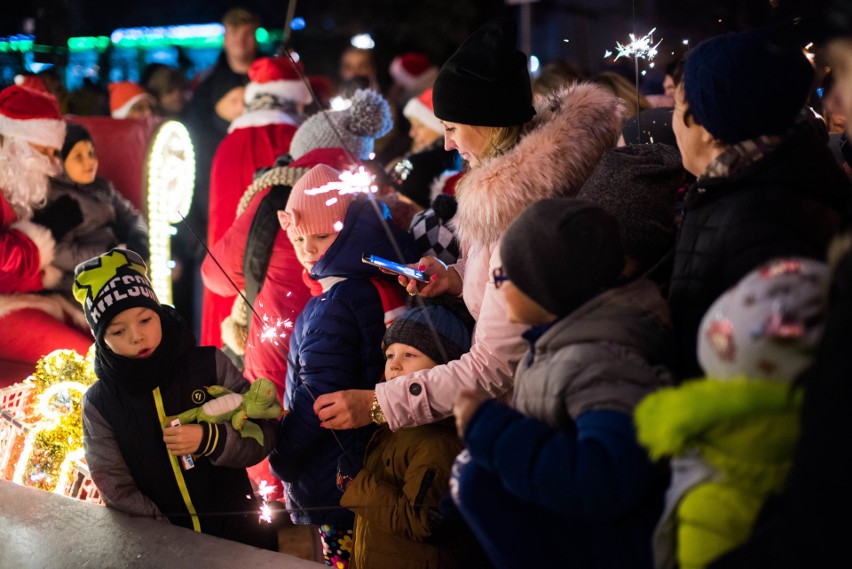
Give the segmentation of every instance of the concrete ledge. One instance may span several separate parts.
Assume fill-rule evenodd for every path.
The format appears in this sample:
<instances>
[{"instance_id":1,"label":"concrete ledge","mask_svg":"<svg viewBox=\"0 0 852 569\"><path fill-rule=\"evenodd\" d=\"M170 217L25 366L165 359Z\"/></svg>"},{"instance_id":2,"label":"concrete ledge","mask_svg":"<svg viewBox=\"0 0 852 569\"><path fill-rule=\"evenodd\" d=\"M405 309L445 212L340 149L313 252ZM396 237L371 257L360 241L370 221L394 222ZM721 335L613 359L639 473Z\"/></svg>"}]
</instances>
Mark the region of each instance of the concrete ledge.
<instances>
[{"instance_id":1,"label":"concrete ledge","mask_svg":"<svg viewBox=\"0 0 852 569\"><path fill-rule=\"evenodd\" d=\"M101 569L163 568L168 569L200 568L207 569L232 569L243 567L254 569L315 569L324 565L287 555L263 550L235 542L197 533L187 529L144 518L135 518L108 508L36 489L23 487L0 479L0 567L22 569L65 569L73 567L89 567Z\"/></svg>"}]
</instances>

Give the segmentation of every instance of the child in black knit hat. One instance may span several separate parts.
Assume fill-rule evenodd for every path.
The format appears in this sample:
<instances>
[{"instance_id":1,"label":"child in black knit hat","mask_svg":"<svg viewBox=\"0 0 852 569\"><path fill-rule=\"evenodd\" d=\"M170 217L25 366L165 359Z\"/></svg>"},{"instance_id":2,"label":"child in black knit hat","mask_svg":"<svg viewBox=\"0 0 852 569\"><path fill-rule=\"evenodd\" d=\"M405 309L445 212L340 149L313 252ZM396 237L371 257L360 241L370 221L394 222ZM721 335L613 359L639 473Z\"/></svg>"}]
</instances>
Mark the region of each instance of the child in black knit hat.
<instances>
[{"instance_id":1,"label":"child in black knit hat","mask_svg":"<svg viewBox=\"0 0 852 569\"><path fill-rule=\"evenodd\" d=\"M149 256L148 226L142 214L123 196L117 191L110 180L97 175L98 159L93 139L85 126L68 122L64 141L60 154L63 170L62 175L51 177L46 204L34 212L34 221L49 228L56 242L55 257L49 268L57 275L57 283L50 288L62 294L73 302L72 288L75 268L78 264L115 247L130 249L146 260Z\"/></svg>"},{"instance_id":2,"label":"child in black knit hat","mask_svg":"<svg viewBox=\"0 0 852 569\"><path fill-rule=\"evenodd\" d=\"M462 447L450 418L439 422L393 432L385 423L374 435L367 450L363 467L356 475L353 464L360 464L360 460L349 460L344 453L339 463L338 485L344 492L340 503L356 513L353 561L359 567L396 569L401 558L428 567L453 567L457 564L451 544L435 534L447 535L439 527L442 516L438 507L442 497L447 494L452 462ZM386 356L385 381L391 381L400 376L455 360L470 348L471 334L465 324L445 306L433 305L410 310L391 324L381 343Z\"/></svg>"},{"instance_id":3,"label":"child in black knit hat","mask_svg":"<svg viewBox=\"0 0 852 569\"><path fill-rule=\"evenodd\" d=\"M505 298L510 320L530 327L522 336L530 344L515 373L513 409L469 391L460 394L455 407L456 421L467 448L455 462L451 486L455 503L495 565L501 568L547 566L650 569L653 565L649 543L662 506L665 480L636 439L632 413L635 404L645 395L671 382L667 367L673 350L668 308L656 285L644 278L624 278L624 252L615 218L590 202L573 199L545 199L531 205L508 229L500 247L502 266L493 272L493 282Z\"/></svg>"},{"instance_id":4,"label":"child in black knit hat","mask_svg":"<svg viewBox=\"0 0 852 569\"><path fill-rule=\"evenodd\" d=\"M82 305L96 341L95 372L99 379L85 394L82 407L85 455L91 476L108 506L133 515L155 518L215 536L277 551L277 533L273 526L259 521L259 508L245 469L265 458L274 443L274 423L255 419L261 428L263 444L236 431L229 422L221 424L208 422L169 426L174 416L213 400L213 385L242 395L250 386L222 351L212 347L197 347L189 326L172 307L160 304L147 276L144 261L132 251L115 249L81 264L75 269L74 294ZM186 454L194 458L182 467L177 461Z\"/></svg>"}]
</instances>

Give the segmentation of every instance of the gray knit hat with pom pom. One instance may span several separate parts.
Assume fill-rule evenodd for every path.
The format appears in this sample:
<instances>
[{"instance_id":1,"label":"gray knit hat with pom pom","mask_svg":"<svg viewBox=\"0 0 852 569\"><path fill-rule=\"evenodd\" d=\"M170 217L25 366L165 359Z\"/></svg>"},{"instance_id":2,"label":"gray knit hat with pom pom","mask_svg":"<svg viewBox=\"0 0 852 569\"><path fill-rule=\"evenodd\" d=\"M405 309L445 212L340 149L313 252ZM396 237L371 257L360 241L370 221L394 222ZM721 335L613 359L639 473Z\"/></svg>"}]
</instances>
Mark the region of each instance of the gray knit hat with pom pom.
<instances>
[{"instance_id":1,"label":"gray knit hat with pom pom","mask_svg":"<svg viewBox=\"0 0 852 569\"><path fill-rule=\"evenodd\" d=\"M357 90L351 100L351 106L344 110L335 111L331 110L318 113L306 120L298 129L291 142L289 154L296 159L313 150L320 148L345 148L360 160L368 160L374 148L374 140L388 133L393 125L389 105L381 95L371 90Z\"/></svg>"}]
</instances>

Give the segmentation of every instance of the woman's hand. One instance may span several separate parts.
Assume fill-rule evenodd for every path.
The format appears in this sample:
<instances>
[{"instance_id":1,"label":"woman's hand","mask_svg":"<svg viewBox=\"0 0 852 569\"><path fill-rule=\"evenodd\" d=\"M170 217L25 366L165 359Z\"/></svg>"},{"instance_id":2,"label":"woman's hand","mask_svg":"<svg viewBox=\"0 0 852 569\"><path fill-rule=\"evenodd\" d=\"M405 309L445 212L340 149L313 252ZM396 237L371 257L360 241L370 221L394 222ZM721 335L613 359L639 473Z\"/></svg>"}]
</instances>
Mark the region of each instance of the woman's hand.
<instances>
[{"instance_id":1,"label":"woman's hand","mask_svg":"<svg viewBox=\"0 0 852 569\"><path fill-rule=\"evenodd\" d=\"M414 296L418 294L425 297L432 297L447 294L458 296L462 293L462 280L458 273L452 268L448 268L444 263L433 257L422 257L417 265L409 265L424 273L429 280L428 284L400 275L398 279L399 284L405 287L409 295Z\"/></svg>"},{"instance_id":2,"label":"woman's hand","mask_svg":"<svg viewBox=\"0 0 852 569\"><path fill-rule=\"evenodd\" d=\"M322 427L330 429L339 430L361 427L371 424L370 410L374 400L374 390L344 390L336 392L320 395L316 400L313 407L315 413L320 420Z\"/></svg>"},{"instance_id":3,"label":"woman's hand","mask_svg":"<svg viewBox=\"0 0 852 569\"><path fill-rule=\"evenodd\" d=\"M164 435L163 439L170 454L178 456L190 454L195 454L199 447L203 438L203 427L198 424L189 424L166 427L164 430Z\"/></svg>"},{"instance_id":4,"label":"woman's hand","mask_svg":"<svg viewBox=\"0 0 852 569\"><path fill-rule=\"evenodd\" d=\"M457 395L453 410L458 434L460 438L464 439L464 434L471 418L481 404L490 399L490 396L476 391L468 390L462 390Z\"/></svg>"}]
</instances>

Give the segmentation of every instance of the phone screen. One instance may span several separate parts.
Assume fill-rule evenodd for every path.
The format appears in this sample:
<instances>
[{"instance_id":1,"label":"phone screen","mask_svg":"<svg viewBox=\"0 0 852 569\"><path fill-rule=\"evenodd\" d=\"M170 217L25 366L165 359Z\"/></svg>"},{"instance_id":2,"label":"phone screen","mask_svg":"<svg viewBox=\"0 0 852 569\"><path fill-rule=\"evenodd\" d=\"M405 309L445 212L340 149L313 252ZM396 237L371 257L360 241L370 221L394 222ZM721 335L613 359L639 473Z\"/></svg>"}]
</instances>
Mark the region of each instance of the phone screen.
<instances>
[{"instance_id":1,"label":"phone screen","mask_svg":"<svg viewBox=\"0 0 852 569\"><path fill-rule=\"evenodd\" d=\"M403 275L424 282L428 282L428 281L422 271L418 271L405 265L374 255L363 254L362 261L365 263Z\"/></svg>"}]
</instances>

